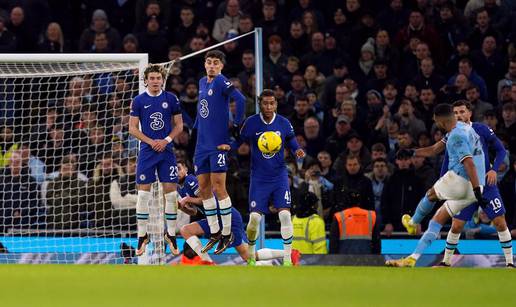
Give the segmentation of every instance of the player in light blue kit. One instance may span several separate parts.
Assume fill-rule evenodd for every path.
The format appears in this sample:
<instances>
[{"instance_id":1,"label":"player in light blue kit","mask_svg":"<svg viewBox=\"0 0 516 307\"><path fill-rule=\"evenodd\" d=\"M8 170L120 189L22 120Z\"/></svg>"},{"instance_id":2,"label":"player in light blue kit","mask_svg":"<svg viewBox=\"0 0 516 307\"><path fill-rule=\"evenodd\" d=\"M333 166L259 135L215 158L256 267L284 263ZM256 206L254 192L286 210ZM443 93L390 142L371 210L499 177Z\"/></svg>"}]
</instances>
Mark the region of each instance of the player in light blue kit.
<instances>
[{"instance_id":1,"label":"player in light blue kit","mask_svg":"<svg viewBox=\"0 0 516 307\"><path fill-rule=\"evenodd\" d=\"M483 195L487 202L486 206L482 209L492 221L497 230L500 243L505 256L506 265L513 268L512 239L505 218L505 208L496 183L497 179L497 172L506 156L506 151L501 142L490 128L486 124L475 122L471 122L472 110L471 104L467 101L463 100L459 100L453 104L453 109L456 119L471 126L479 136L481 141L485 157L484 156L486 170L489 170L486 174L487 183L484 188ZM479 207L478 203L474 203L461 211L453 217L452 226L448 233L444 258L439 266L449 266L451 262L451 258L457 246L462 231L466 222L470 220ZM413 233L414 226L419 223L432 208L434 204L424 202L419 204L415 214L408 222L403 221L408 231ZM416 150L416 154L427 156L432 156L438 154L444 149L446 142L446 138L442 138L442 142L437 143L432 146ZM441 177L447 171L448 165L448 157L446 154L441 170ZM491 167L489 156L489 149L495 149L496 155L493 163Z\"/></svg>"},{"instance_id":2,"label":"player in light blue kit","mask_svg":"<svg viewBox=\"0 0 516 307\"><path fill-rule=\"evenodd\" d=\"M149 213L149 203L152 199L151 184L156 181L156 173L162 185L165 199L165 214L167 229L165 240L169 245L172 254L179 254L177 247L175 232L177 216L177 169L172 140L181 132L183 125L179 100L174 94L162 90L166 71L158 65L150 65L144 70L144 81L147 88L145 92L135 97L131 105L129 128L129 133L141 141L137 164L136 179L138 186L138 195L136 208L138 235L138 246L135 255L140 256L144 253L149 240L147 228Z\"/></svg>"},{"instance_id":3,"label":"player in light blue kit","mask_svg":"<svg viewBox=\"0 0 516 307\"><path fill-rule=\"evenodd\" d=\"M194 166L200 188L200 194L207 219L210 226L211 237L202 251L207 252L219 241L215 254L221 253L230 245L233 238L231 234L231 200L226 190L227 152L221 149L222 144L229 144L230 135L229 108L230 98L236 101L236 114L232 129L235 133L243 120L245 108L245 98L221 72L225 62L225 56L223 52L215 50L205 53L205 67L207 76L200 79L199 84L199 102L197 108L197 116L195 125L197 129L197 140L194 158ZM218 200L222 223L222 232L218 222L216 199Z\"/></svg>"},{"instance_id":4,"label":"player in light blue kit","mask_svg":"<svg viewBox=\"0 0 516 307\"><path fill-rule=\"evenodd\" d=\"M430 222L428 228L419 241L414 252L408 257L396 260L388 260L385 265L397 267L413 267L422 253L439 235L442 226L452 217L471 204L476 201L482 206L487 203L482 194L482 188L485 184L485 167L484 154L480 138L470 125L457 121L451 105L441 104L434 108L434 120L438 128L445 130L447 134L446 150L449 157L448 170L429 190L425 196L431 203L440 200L446 200L444 204L440 207Z\"/></svg>"},{"instance_id":5,"label":"player in light blue kit","mask_svg":"<svg viewBox=\"0 0 516 307\"><path fill-rule=\"evenodd\" d=\"M291 197L287 169L284 157L284 149L285 145L299 158L303 158L305 154L298 144L296 140L292 126L286 118L276 113L277 103L273 90L264 90L259 98L260 113L250 117L245 121L240 134L241 140L251 145L251 170L249 196L250 208L250 218L247 228L247 235L249 239L249 251L248 264L252 265L256 264L255 251L255 242L259 233L259 225L263 214L269 213L269 203L270 201L279 212L278 214L281 225L281 233L284 249L284 265L291 266L291 247L293 232L290 209L291 205ZM277 153L270 155L263 154L258 148L257 142L260 135L267 131L273 131L279 134L282 140L282 147Z\"/></svg>"}]
</instances>

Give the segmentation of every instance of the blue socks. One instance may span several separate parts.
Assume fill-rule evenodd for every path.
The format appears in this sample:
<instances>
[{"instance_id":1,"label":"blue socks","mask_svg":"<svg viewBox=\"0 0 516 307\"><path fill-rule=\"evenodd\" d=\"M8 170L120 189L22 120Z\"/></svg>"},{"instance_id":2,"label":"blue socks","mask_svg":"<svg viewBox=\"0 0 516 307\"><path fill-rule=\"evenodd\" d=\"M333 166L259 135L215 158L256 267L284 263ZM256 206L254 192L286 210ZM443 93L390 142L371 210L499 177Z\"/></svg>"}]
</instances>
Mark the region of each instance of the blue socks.
<instances>
[{"instance_id":1,"label":"blue socks","mask_svg":"<svg viewBox=\"0 0 516 307\"><path fill-rule=\"evenodd\" d=\"M426 195L420 200L420 201L413 216L411 220L413 224L420 224L424 217L428 215L432 210L435 204L435 202L431 202Z\"/></svg>"},{"instance_id":2,"label":"blue socks","mask_svg":"<svg viewBox=\"0 0 516 307\"><path fill-rule=\"evenodd\" d=\"M432 242L436 240L439 236L442 225L433 220L431 220L428 228L418 242L416 248L411 256L414 258L418 259L419 257L427 247L431 245Z\"/></svg>"}]
</instances>

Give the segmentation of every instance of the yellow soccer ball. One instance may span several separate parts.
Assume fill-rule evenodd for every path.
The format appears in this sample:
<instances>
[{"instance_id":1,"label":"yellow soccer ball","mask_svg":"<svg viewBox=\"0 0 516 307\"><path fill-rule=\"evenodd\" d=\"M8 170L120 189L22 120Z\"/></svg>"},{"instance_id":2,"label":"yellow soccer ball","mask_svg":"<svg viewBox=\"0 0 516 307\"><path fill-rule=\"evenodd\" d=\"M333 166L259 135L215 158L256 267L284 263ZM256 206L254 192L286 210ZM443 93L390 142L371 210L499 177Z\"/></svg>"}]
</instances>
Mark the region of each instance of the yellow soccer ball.
<instances>
[{"instance_id":1,"label":"yellow soccer ball","mask_svg":"<svg viewBox=\"0 0 516 307\"><path fill-rule=\"evenodd\" d=\"M280 151L282 144L282 140L279 134L275 132L271 131L267 131L263 133L262 133L258 139L258 147L261 152L266 155L271 155L276 153Z\"/></svg>"}]
</instances>

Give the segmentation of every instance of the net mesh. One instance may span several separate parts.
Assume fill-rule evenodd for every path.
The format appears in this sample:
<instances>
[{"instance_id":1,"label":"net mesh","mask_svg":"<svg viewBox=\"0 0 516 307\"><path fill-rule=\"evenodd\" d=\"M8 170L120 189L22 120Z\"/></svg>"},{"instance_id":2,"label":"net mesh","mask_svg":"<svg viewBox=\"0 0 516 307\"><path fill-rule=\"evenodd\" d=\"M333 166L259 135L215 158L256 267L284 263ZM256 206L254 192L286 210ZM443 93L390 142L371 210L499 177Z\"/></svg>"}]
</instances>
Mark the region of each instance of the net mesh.
<instances>
[{"instance_id":1,"label":"net mesh","mask_svg":"<svg viewBox=\"0 0 516 307\"><path fill-rule=\"evenodd\" d=\"M8 252L1 261L14 262L86 263L131 261L130 257L136 245L136 201L135 170L138 141L129 135L128 128L130 105L132 98L138 94L140 83L138 62L69 62L39 63L27 61L23 63L0 63L0 242L0 251ZM149 231L155 244L150 246L145 263L161 263L163 255L163 216L162 201L158 189L154 186L155 196L151 211Z\"/></svg>"}]
</instances>

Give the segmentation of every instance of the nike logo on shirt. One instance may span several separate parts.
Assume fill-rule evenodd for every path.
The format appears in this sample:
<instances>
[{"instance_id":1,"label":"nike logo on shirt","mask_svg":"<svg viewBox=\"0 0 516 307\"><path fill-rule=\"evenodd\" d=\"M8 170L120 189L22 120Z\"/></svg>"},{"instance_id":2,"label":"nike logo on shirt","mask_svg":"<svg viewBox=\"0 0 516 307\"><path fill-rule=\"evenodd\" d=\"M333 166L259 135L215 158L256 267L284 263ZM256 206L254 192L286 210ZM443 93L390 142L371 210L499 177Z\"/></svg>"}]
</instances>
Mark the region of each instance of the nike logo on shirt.
<instances>
[{"instance_id":1,"label":"nike logo on shirt","mask_svg":"<svg viewBox=\"0 0 516 307\"><path fill-rule=\"evenodd\" d=\"M146 109L148 108L152 105L147 105L143 107Z\"/></svg>"}]
</instances>

